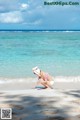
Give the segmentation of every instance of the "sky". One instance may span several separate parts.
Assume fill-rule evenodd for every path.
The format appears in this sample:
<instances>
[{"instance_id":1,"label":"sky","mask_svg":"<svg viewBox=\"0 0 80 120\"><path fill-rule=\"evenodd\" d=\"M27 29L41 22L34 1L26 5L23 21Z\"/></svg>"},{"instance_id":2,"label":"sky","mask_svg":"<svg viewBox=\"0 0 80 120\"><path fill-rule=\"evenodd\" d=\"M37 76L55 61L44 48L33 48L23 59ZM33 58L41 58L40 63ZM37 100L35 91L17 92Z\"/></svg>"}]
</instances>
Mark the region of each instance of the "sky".
<instances>
[{"instance_id":1,"label":"sky","mask_svg":"<svg viewBox=\"0 0 80 120\"><path fill-rule=\"evenodd\" d=\"M45 1L50 2L58 1L60 0L0 0L0 29L18 29L27 30L34 29L32 30L40 29L47 30L54 29L52 30L59 29L64 29L68 30L71 29L80 30L80 5L63 5L65 6L57 5L44 5L44 3ZM71 1L74 2L80 2L80 0L70 0ZM64 2L69 2L69 1L69 0L61 0Z\"/></svg>"}]
</instances>

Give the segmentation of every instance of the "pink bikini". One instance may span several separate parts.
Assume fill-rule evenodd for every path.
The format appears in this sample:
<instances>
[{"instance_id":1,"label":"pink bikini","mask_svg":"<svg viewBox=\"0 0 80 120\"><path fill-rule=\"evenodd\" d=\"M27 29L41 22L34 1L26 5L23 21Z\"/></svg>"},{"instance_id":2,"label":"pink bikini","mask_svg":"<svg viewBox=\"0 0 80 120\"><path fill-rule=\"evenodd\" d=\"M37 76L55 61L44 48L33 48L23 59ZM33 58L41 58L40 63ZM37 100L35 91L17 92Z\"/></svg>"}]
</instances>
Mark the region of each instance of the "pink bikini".
<instances>
[{"instance_id":1,"label":"pink bikini","mask_svg":"<svg viewBox=\"0 0 80 120\"><path fill-rule=\"evenodd\" d=\"M49 80L49 74L47 73L46 72L43 80Z\"/></svg>"}]
</instances>

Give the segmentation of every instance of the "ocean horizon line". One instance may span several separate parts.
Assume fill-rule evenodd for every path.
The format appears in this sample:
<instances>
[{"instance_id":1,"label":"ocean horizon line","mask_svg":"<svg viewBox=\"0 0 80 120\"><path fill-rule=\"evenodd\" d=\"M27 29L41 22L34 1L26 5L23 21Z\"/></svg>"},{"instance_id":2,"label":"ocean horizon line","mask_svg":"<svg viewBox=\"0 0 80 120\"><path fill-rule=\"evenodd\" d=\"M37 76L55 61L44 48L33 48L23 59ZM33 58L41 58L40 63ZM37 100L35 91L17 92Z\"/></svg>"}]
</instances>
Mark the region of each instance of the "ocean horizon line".
<instances>
[{"instance_id":1,"label":"ocean horizon line","mask_svg":"<svg viewBox=\"0 0 80 120\"><path fill-rule=\"evenodd\" d=\"M18 32L16 31L23 32L80 32L80 30L68 29L53 29L55 30L51 29L35 29L37 30L33 29L28 30L30 29L0 29L0 32L8 32L6 31L10 32L8 31L15 32L15 31Z\"/></svg>"}]
</instances>

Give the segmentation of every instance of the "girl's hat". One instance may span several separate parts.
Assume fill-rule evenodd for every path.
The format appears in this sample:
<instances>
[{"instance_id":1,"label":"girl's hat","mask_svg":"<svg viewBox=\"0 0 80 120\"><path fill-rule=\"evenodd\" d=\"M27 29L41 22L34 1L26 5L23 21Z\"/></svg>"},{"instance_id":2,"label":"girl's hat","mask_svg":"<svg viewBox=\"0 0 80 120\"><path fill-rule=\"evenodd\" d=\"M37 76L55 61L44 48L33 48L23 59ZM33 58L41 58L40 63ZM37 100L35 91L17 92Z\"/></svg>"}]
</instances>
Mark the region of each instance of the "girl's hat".
<instances>
[{"instance_id":1,"label":"girl's hat","mask_svg":"<svg viewBox=\"0 0 80 120\"><path fill-rule=\"evenodd\" d=\"M33 68L32 69L33 73L37 75L40 75L40 70L37 66Z\"/></svg>"}]
</instances>

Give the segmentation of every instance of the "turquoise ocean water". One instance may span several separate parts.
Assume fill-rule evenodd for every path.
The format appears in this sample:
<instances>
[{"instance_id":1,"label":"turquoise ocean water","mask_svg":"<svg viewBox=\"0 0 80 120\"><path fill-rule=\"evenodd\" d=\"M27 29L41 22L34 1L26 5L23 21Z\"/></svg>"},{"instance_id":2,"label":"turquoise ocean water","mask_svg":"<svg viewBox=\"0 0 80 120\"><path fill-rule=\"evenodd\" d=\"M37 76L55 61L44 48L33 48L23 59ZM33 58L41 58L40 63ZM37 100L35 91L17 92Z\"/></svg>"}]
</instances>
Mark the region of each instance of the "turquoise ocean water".
<instances>
[{"instance_id":1,"label":"turquoise ocean water","mask_svg":"<svg viewBox=\"0 0 80 120\"><path fill-rule=\"evenodd\" d=\"M11 32L7 31L9 32L0 32L0 77L4 77L9 78L7 77L17 78L30 77L34 77L32 70L33 67L38 66L43 70L50 73L51 75L56 76L79 76L80 74L80 32Z\"/></svg>"}]
</instances>

